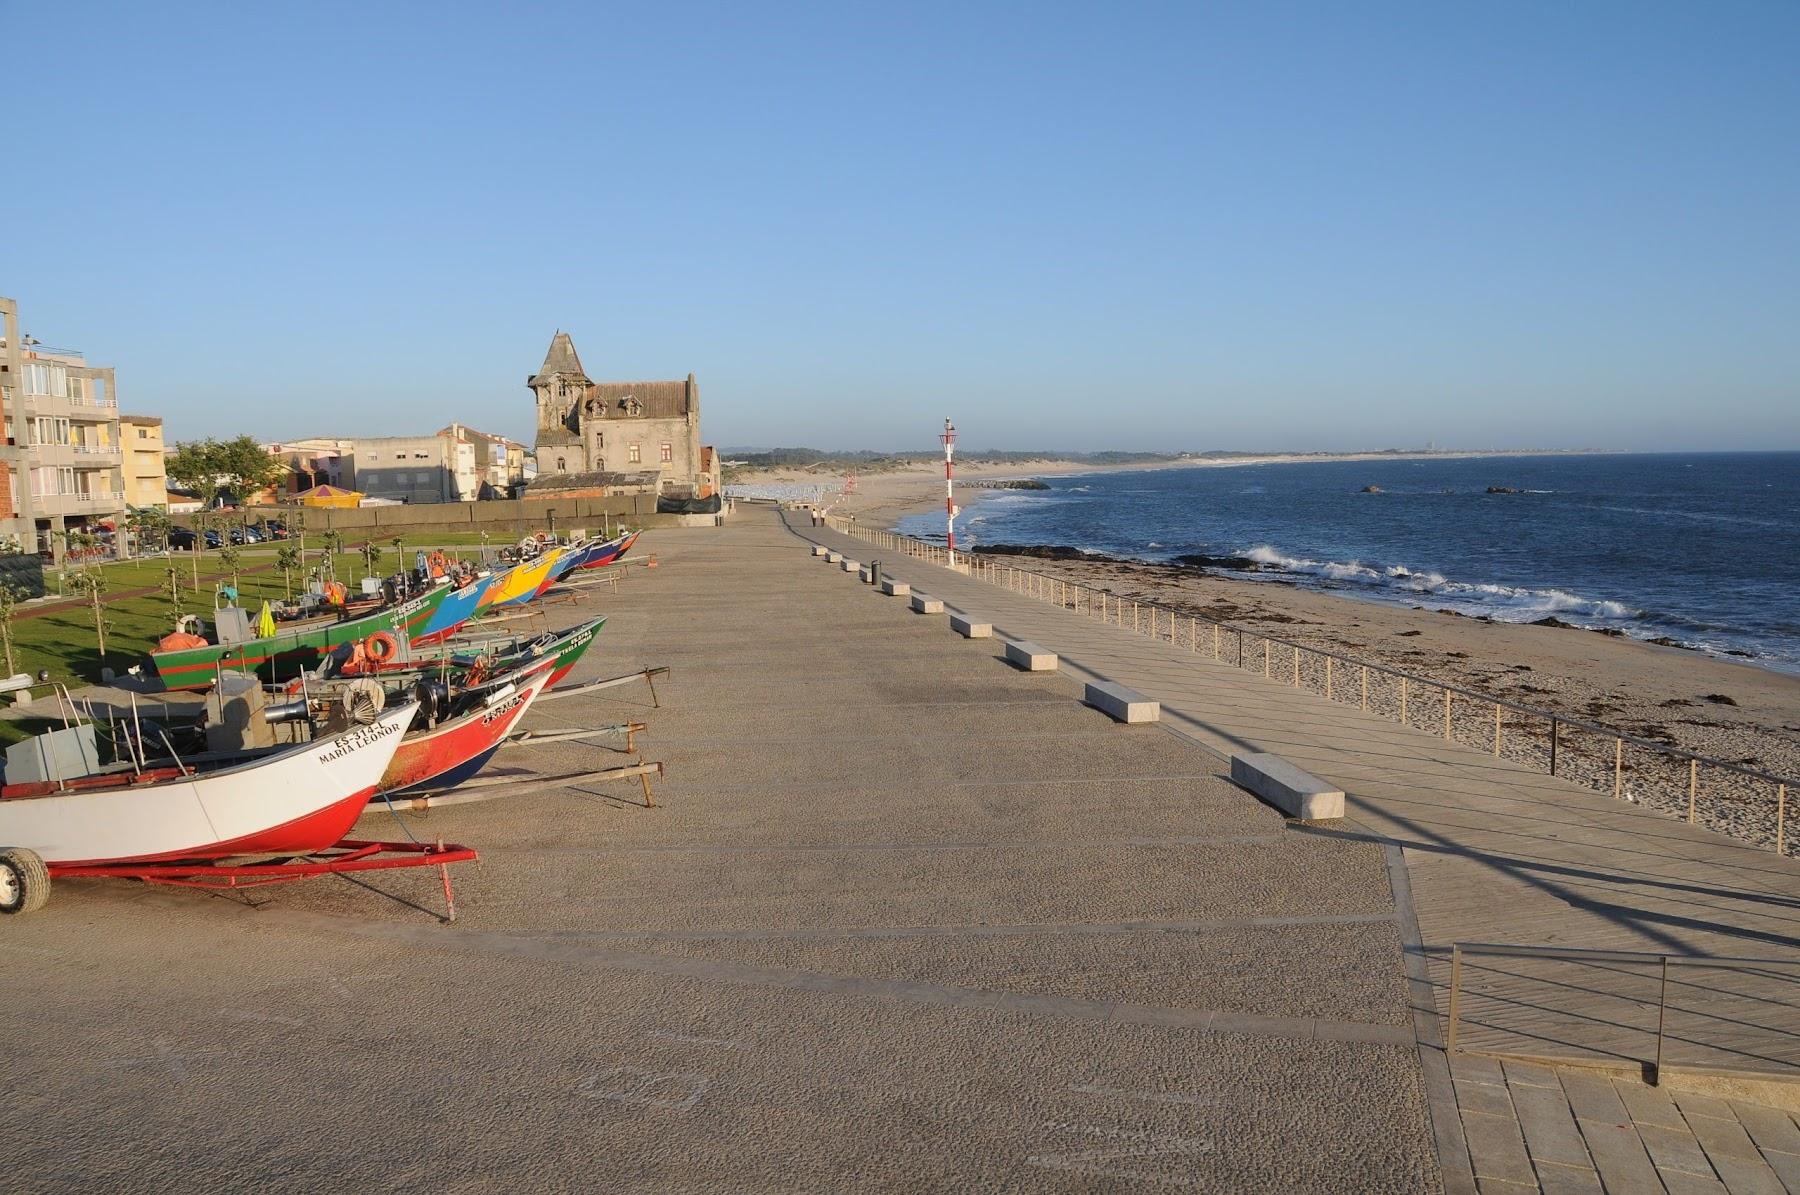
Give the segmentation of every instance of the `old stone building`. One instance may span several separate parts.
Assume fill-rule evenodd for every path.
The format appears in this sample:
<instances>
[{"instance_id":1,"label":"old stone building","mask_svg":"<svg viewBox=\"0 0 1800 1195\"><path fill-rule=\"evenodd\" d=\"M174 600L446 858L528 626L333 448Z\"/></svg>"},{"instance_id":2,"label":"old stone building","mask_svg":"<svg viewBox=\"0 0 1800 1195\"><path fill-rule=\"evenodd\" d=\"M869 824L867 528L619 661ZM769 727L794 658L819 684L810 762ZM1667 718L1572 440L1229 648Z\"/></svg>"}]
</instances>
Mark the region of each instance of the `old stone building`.
<instances>
[{"instance_id":1,"label":"old stone building","mask_svg":"<svg viewBox=\"0 0 1800 1195\"><path fill-rule=\"evenodd\" d=\"M540 370L527 380L537 402L536 456L540 487L554 488L556 475L644 475L641 484L671 498L705 498L716 490L717 480L700 440L698 386L692 373L683 380L628 382L595 382L586 375L568 333L556 332Z\"/></svg>"}]
</instances>

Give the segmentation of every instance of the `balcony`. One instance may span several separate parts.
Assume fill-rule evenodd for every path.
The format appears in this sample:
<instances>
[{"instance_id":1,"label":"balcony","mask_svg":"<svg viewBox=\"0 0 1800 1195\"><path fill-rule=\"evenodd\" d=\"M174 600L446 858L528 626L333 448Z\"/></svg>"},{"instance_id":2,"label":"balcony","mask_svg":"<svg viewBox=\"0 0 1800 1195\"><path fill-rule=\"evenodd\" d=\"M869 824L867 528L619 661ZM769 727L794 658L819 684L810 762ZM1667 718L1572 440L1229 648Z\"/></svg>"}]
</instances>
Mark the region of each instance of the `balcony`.
<instances>
[{"instance_id":1,"label":"balcony","mask_svg":"<svg viewBox=\"0 0 1800 1195\"><path fill-rule=\"evenodd\" d=\"M41 444L24 445L30 464L50 466L68 466L81 469L91 469L117 467L123 462L122 450L118 446L71 444Z\"/></svg>"},{"instance_id":2,"label":"balcony","mask_svg":"<svg viewBox=\"0 0 1800 1195\"><path fill-rule=\"evenodd\" d=\"M48 495L33 495L30 500L35 516L68 516L77 515L100 516L122 513L125 505L123 490L106 490Z\"/></svg>"},{"instance_id":3,"label":"balcony","mask_svg":"<svg viewBox=\"0 0 1800 1195\"><path fill-rule=\"evenodd\" d=\"M60 416L88 422L110 422L117 419L117 399L70 398L39 394L25 393L20 400L20 414L27 416Z\"/></svg>"}]
</instances>

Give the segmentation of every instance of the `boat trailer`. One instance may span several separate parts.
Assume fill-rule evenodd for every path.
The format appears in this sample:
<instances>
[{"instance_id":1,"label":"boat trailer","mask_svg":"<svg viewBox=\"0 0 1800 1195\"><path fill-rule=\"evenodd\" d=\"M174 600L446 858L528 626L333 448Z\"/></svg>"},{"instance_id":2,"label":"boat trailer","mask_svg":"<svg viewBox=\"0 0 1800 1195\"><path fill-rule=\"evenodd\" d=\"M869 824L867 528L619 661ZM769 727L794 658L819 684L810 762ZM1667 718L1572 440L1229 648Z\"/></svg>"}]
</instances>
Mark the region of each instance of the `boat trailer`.
<instances>
[{"instance_id":1,"label":"boat trailer","mask_svg":"<svg viewBox=\"0 0 1800 1195\"><path fill-rule=\"evenodd\" d=\"M538 704L557 699L582 695L630 683L641 679L650 687L653 708L661 708L655 688L655 678L668 676L670 671L666 666L648 668L614 677L564 686L541 693L536 700Z\"/></svg>"},{"instance_id":2,"label":"boat trailer","mask_svg":"<svg viewBox=\"0 0 1800 1195\"><path fill-rule=\"evenodd\" d=\"M661 761L640 761L624 766L583 770L547 776L535 776L525 780L515 776L476 777L450 789L397 798L379 797L392 809L419 812L439 807L480 802L497 798L527 795L549 789L588 783L602 783L636 778L641 784L645 808L656 808L651 781L652 775L661 780L667 774Z\"/></svg>"},{"instance_id":3,"label":"boat trailer","mask_svg":"<svg viewBox=\"0 0 1800 1195\"><path fill-rule=\"evenodd\" d=\"M432 866L439 867L449 923L457 920L448 864L478 860L475 849L446 843L394 842L346 839L327 850L278 862L230 863L225 861L47 865L52 878L124 878L155 884L208 889L238 889L295 881L333 874Z\"/></svg>"}]
</instances>

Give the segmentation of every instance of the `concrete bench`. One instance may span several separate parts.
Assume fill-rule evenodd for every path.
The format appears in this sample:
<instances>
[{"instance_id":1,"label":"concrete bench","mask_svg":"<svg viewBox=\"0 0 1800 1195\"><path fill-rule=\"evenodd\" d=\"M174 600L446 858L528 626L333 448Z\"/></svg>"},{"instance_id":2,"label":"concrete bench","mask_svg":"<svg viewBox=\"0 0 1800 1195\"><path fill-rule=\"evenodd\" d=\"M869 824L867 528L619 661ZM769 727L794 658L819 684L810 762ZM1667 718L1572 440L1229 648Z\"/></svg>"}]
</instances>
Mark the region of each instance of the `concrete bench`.
<instances>
[{"instance_id":1,"label":"concrete bench","mask_svg":"<svg viewBox=\"0 0 1800 1195\"><path fill-rule=\"evenodd\" d=\"M1231 756L1231 777L1233 781L1290 816L1308 820L1344 817L1344 793L1276 755L1264 753L1253 753Z\"/></svg>"},{"instance_id":2,"label":"concrete bench","mask_svg":"<svg viewBox=\"0 0 1800 1195\"><path fill-rule=\"evenodd\" d=\"M959 615L951 615L949 620L952 630L966 638L973 639L992 637L992 627L991 623L975 621L967 617Z\"/></svg>"},{"instance_id":3,"label":"concrete bench","mask_svg":"<svg viewBox=\"0 0 1800 1195\"><path fill-rule=\"evenodd\" d=\"M866 584L871 582L873 574L872 569L868 566L860 566L858 570L858 576L860 581Z\"/></svg>"},{"instance_id":4,"label":"concrete bench","mask_svg":"<svg viewBox=\"0 0 1800 1195\"><path fill-rule=\"evenodd\" d=\"M881 589L884 595L903 597L909 596L911 591L909 583L890 579L884 579L881 585Z\"/></svg>"},{"instance_id":5,"label":"concrete bench","mask_svg":"<svg viewBox=\"0 0 1800 1195\"><path fill-rule=\"evenodd\" d=\"M838 552L828 552L826 555L826 560L828 564L839 564L843 558Z\"/></svg>"},{"instance_id":6,"label":"concrete bench","mask_svg":"<svg viewBox=\"0 0 1800 1195\"><path fill-rule=\"evenodd\" d=\"M1033 672L1057 670L1058 662L1057 655L1029 641L1019 640L1008 640L1004 646L1004 655L1007 660L1025 671Z\"/></svg>"},{"instance_id":7,"label":"concrete bench","mask_svg":"<svg viewBox=\"0 0 1800 1195\"><path fill-rule=\"evenodd\" d=\"M846 557L841 559L841 566L843 570L848 573L856 572L863 567L861 563L852 559Z\"/></svg>"},{"instance_id":8,"label":"concrete bench","mask_svg":"<svg viewBox=\"0 0 1800 1195\"><path fill-rule=\"evenodd\" d=\"M1154 723L1160 720L1160 703L1122 685L1109 682L1090 682L1085 687L1085 703L1104 712L1116 720L1128 724Z\"/></svg>"},{"instance_id":9,"label":"concrete bench","mask_svg":"<svg viewBox=\"0 0 1800 1195\"><path fill-rule=\"evenodd\" d=\"M816 544L812 546L811 554L816 557L826 555L828 550L822 545Z\"/></svg>"},{"instance_id":10,"label":"concrete bench","mask_svg":"<svg viewBox=\"0 0 1800 1195\"><path fill-rule=\"evenodd\" d=\"M922 614L940 614L944 612L943 602L939 599L932 598L922 593L912 593L911 598L911 607L914 612Z\"/></svg>"}]
</instances>

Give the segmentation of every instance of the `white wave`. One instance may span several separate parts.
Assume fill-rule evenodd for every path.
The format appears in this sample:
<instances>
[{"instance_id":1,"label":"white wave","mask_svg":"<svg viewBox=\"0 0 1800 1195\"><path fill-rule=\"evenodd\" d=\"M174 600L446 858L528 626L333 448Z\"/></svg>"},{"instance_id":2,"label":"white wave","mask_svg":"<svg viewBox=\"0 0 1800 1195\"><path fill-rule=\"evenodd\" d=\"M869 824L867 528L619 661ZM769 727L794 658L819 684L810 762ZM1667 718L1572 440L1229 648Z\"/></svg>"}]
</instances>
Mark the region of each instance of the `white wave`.
<instances>
[{"instance_id":1,"label":"white wave","mask_svg":"<svg viewBox=\"0 0 1800 1195\"><path fill-rule=\"evenodd\" d=\"M1261 544L1244 554L1266 567L1326 580L1425 596L1512 621L1524 621L1553 614L1617 621L1639 618L1643 612L1617 601L1587 597L1556 588L1537 589L1484 582L1455 581L1433 571L1417 571L1398 564L1376 569L1359 561L1320 561L1286 556L1269 546Z\"/></svg>"}]
</instances>

